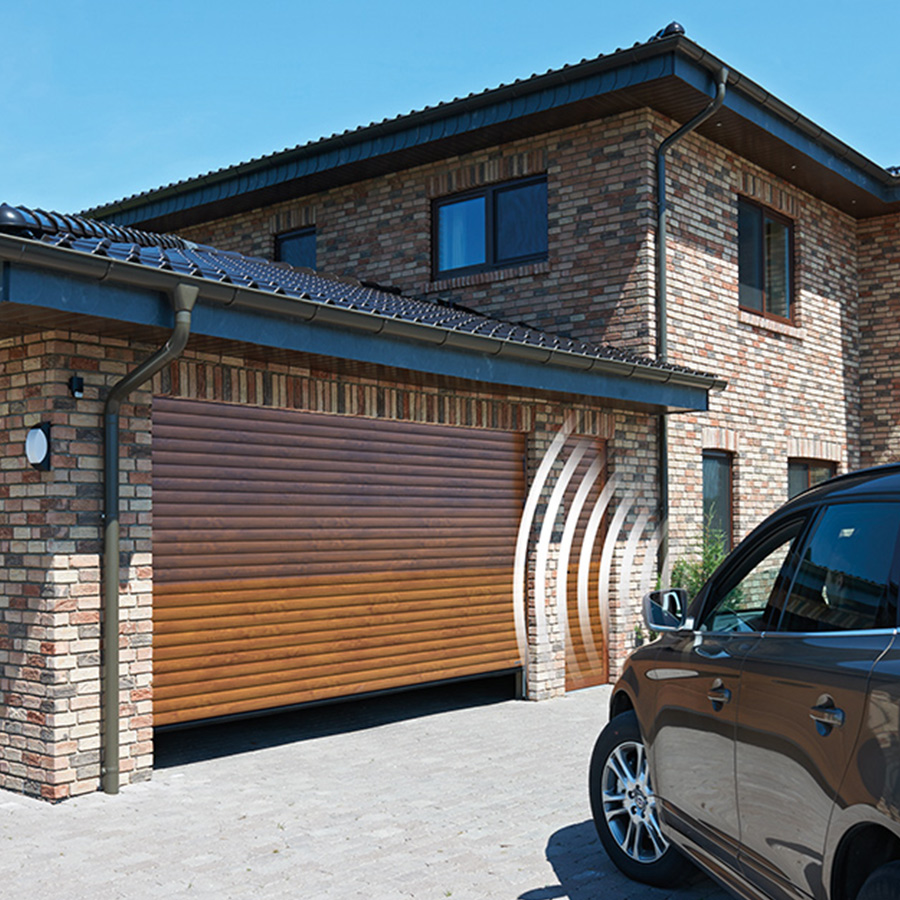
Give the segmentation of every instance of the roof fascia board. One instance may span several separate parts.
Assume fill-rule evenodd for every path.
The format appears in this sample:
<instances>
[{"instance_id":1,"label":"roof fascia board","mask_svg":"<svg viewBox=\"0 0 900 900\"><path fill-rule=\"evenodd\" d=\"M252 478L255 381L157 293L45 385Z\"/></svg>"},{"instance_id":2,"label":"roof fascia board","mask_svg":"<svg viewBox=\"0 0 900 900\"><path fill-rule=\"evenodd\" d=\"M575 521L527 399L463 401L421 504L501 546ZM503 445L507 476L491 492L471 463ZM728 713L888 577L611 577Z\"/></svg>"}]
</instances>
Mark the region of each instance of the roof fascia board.
<instances>
[{"instance_id":1,"label":"roof fascia board","mask_svg":"<svg viewBox=\"0 0 900 900\"><path fill-rule=\"evenodd\" d=\"M500 88L316 142L99 207L89 211L95 218L112 218L124 225L150 221L346 166L539 113L582 100L594 98L673 75L708 97L711 90L709 79L724 63L685 37L677 36L567 67ZM900 201L900 180L825 131L739 73L731 71L725 106L884 202Z\"/></svg>"},{"instance_id":2,"label":"roof fascia board","mask_svg":"<svg viewBox=\"0 0 900 900\"><path fill-rule=\"evenodd\" d=\"M554 350L525 346L408 322L399 322L369 313L279 297L265 292L233 288L120 262L103 280L85 278L84 267L75 275L56 269L51 271L19 262L5 264L0 310L7 303L126 322L141 326L172 327L172 313L165 294L175 281L194 283L201 291L194 313L193 333L266 346L527 389L555 391L674 410L707 408L707 390L724 386L715 379L683 373L640 367L614 360L594 359ZM139 286L137 276L122 270L137 269L154 278ZM68 256L85 257L75 252L42 247ZM117 274L131 274L134 281L118 279ZM0 251L8 248L0 239ZM87 257L87 262L104 262Z\"/></svg>"},{"instance_id":3,"label":"roof fascia board","mask_svg":"<svg viewBox=\"0 0 900 900\"><path fill-rule=\"evenodd\" d=\"M900 187L884 183L891 178L890 174L837 140L742 76L738 76L737 83L729 83L724 102L725 107L848 181L887 203L900 199ZM700 65L691 58L680 56L676 61L674 73L679 79L708 96L714 89L713 73L717 70L708 64ZM752 94L746 91L753 88Z\"/></svg>"}]
</instances>

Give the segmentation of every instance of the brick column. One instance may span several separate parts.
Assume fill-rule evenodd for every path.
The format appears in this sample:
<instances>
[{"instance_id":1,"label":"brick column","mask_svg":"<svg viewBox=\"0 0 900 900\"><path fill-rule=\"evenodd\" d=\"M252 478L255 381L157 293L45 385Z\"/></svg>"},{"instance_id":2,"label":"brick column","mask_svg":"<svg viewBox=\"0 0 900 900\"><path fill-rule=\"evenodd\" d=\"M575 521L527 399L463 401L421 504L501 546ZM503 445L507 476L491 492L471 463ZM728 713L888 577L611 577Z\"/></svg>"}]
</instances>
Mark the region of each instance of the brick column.
<instances>
[{"instance_id":1,"label":"brick column","mask_svg":"<svg viewBox=\"0 0 900 900\"><path fill-rule=\"evenodd\" d=\"M0 492L7 514L0 530L0 786L53 801L98 789L100 772L100 573L102 473L102 399L108 386L147 354L127 349L125 343L54 331L7 340L0 348L0 443L3 447ZM122 671L122 783L149 777L151 763L150 656L151 607L149 446L150 442L149 393L124 410L122 447L123 493ZM42 421L51 423L51 470L37 471L24 458L26 431ZM72 398L67 382L73 373L85 378L85 396Z\"/></svg>"}]
</instances>

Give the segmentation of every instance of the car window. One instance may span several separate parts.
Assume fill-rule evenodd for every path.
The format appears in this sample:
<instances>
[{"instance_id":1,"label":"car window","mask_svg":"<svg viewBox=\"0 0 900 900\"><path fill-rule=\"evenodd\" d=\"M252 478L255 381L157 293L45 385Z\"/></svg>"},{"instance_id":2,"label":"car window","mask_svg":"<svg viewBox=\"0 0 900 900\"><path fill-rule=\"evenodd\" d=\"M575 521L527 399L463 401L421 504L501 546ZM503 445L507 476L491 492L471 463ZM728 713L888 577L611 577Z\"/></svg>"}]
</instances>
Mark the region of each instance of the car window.
<instances>
[{"instance_id":1,"label":"car window","mask_svg":"<svg viewBox=\"0 0 900 900\"><path fill-rule=\"evenodd\" d=\"M896 596L889 579L900 523L900 504L887 502L834 504L825 508L815 525L811 535L800 555L800 560L778 630L796 632L863 630L893 627L896 622Z\"/></svg>"},{"instance_id":2,"label":"car window","mask_svg":"<svg viewBox=\"0 0 900 900\"><path fill-rule=\"evenodd\" d=\"M712 585L699 626L699 630L719 632L770 630L778 620L788 582L787 573L792 550L805 522L801 517L782 525L743 551L738 551L733 562Z\"/></svg>"}]
</instances>

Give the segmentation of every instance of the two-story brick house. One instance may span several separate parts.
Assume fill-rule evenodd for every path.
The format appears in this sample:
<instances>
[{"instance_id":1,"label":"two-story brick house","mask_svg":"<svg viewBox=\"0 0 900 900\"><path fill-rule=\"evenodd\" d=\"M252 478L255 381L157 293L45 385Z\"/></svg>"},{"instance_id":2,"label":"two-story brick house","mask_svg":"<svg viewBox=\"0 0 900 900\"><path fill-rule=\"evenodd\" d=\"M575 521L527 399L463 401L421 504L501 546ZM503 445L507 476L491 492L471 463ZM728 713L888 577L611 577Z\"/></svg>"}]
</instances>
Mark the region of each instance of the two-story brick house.
<instances>
[{"instance_id":1,"label":"two-story brick house","mask_svg":"<svg viewBox=\"0 0 900 900\"><path fill-rule=\"evenodd\" d=\"M661 38L624 50L97 208L91 214L146 228L173 230L197 240L270 258L294 254L321 269L392 286L414 296L447 298L483 313L650 355L657 355L657 151L664 138L710 103L724 64L671 27ZM730 383L704 415L671 418L669 482L673 549L683 553L702 517L705 472L707 514L734 541L793 490L827 474L892 458L897 450L890 390L900 177L875 165L738 73L729 72L722 107L667 153L667 358L681 364L718 373Z\"/></svg>"},{"instance_id":2,"label":"two-story brick house","mask_svg":"<svg viewBox=\"0 0 900 900\"><path fill-rule=\"evenodd\" d=\"M0 618L0 784L57 799L96 788L112 729L123 746L116 781L149 777L153 727L443 679L525 668L524 693L537 699L610 677L633 644L639 592L654 581L666 505L673 553L682 554L697 540L704 512L735 541L797 487L830 472L894 458L899 450L892 356L900 303L900 178L872 164L674 30L645 44L97 208L92 217L211 245L217 250L11 210L0 240L4 271L0 396L6 453L2 485L11 525L0 537L7 602ZM122 407L122 582L110 597L100 568L114 555L101 540L104 399L173 327L168 297L199 291L190 340ZM667 150L665 296L660 289L658 151L663 140L703 110L710 116ZM117 602L122 612L119 708L100 666L101 632ZM49 424L54 457L50 471L21 463L23 441ZM319 275L297 273L246 255L314 267Z\"/></svg>"}]
</instances>

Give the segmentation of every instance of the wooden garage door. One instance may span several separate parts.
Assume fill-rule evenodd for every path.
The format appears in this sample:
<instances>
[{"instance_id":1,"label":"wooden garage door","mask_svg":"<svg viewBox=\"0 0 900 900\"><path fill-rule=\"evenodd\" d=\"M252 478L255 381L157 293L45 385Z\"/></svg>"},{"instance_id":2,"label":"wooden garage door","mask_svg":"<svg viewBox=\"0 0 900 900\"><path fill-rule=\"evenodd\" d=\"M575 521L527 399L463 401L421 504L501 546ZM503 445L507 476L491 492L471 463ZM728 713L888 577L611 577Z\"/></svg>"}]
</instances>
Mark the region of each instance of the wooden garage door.
<instances>
[{"instance_id":1,"label":"wooden garage door","mask_svg":"<svg viewBox=\"0 0 900 900\"><path fill-rule=\"evenodd\" d=\"M524 488L522 435L469 429L417 425L155 397L153 413L154 715L157 726L506 669L519 665L512 607L513 559Z\"/></svg>"}]
</instances>

